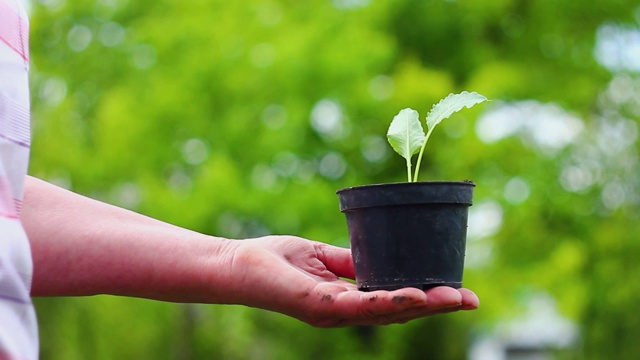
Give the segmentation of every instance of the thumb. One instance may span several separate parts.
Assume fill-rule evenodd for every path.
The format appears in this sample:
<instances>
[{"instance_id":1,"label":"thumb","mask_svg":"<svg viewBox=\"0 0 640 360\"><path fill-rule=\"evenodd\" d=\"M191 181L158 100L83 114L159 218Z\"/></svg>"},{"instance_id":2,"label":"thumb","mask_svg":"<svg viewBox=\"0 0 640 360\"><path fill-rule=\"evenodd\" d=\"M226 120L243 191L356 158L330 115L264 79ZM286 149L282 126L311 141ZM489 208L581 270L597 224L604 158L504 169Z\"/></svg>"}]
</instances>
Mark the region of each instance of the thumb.
<instances>
[{"instance_id":1,"label":"thumb","mask_svg":"<svg viewBox=\"0 0 640 360\"><path fill-rule=\"evenodd\" d=\"M316 251L318 258L327 268L331 272L340 277L355 279L355 274L351 251L350 249L330 245L322 243L315 243Z\"/></svg>"}]
</instances>

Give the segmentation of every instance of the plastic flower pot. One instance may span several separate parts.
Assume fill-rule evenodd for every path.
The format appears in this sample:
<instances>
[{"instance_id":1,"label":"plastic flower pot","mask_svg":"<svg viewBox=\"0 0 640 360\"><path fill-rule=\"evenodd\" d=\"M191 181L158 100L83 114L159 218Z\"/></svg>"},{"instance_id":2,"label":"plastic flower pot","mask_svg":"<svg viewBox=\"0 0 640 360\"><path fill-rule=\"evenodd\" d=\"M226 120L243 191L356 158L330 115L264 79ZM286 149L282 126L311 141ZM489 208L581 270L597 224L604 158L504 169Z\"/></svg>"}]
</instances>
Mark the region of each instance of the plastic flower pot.
<instances>
[{"instance_id":1,"label":"plastic flower pot","mask_svg":"<svg viewBox=\"0 0 640 360\"><path fill-rule=\"evenodd\" d=\"M340 209L346 217L358 289L365 291L392 290L407 287L426 289L438 286L462 287L466 241L468 210L472 203L474 183L470 181L455 182L451 181L432 182L408 182L358 186L338 190Z\"/></svg>"}]
</instances>

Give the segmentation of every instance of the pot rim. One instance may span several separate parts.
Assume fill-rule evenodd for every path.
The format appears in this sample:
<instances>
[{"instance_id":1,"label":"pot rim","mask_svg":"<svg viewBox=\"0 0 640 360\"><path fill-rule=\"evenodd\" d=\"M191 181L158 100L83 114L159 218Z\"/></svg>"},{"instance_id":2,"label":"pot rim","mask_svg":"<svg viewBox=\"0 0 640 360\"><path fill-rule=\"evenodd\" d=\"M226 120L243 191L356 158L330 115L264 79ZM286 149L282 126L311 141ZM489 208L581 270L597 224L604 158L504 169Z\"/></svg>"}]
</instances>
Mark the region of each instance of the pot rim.
<instances>
[{"instance_id":1,"label":"pot rim","mask_svg":"<svg viewBox=\"0 0 640 360\"><path fill-rule=\"evenodd\" d=\"M355 186L341 189L336 192L339 198L341 212L362 208L410 205L433 204L450 204L468 206L472 206L473 190L476 184L469 180L462 181L433 181L374 184Z\"/></svg>"},{"instance_id":2,"label":"pot rim","mask_svg":"<svg viewBox=\"0 0 640 360\"><path fill-rule=\"evenodd\" d=\"M381 183L369 184L357 185L344 188L340 189L336 191L337 194L354 189L378 188L381 187L404 187L427 186L456 185L470 186L474 187L477 185L471 180L434 180L430 181L406 182L397 182Z\"/></svg>"}]
</instances>

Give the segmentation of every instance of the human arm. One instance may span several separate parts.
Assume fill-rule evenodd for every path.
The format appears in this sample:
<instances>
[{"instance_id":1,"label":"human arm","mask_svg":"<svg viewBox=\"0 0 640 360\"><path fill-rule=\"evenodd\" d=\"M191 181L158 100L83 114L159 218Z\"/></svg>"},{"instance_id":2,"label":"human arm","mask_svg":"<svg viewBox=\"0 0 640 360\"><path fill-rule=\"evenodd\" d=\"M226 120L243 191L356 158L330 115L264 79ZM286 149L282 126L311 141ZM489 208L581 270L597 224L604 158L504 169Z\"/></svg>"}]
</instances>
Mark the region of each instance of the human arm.
<instances>
[{"instance_id":1,"label":"human arm","mask_svg":"<svg viewBox=\"0 0 640 360\"><path fill-rule=\"evenodd\" d=\"M28 176L21 218L30 240L34 263L33 296L77 296L107 294L140 297L167 301L246 305L284 313L316 326L333 326L379 324L401 322L438 313L478 307L478 298L467 289L436 288L426 292L410 288L391 292L379 291L368 293L357 291L355 285L338 277L353 278L353 268L349 250L290 236L270 236L256 239L232 240L209 236L168 224L133 212L84 197Z\"/></svg>"}]
</instances>

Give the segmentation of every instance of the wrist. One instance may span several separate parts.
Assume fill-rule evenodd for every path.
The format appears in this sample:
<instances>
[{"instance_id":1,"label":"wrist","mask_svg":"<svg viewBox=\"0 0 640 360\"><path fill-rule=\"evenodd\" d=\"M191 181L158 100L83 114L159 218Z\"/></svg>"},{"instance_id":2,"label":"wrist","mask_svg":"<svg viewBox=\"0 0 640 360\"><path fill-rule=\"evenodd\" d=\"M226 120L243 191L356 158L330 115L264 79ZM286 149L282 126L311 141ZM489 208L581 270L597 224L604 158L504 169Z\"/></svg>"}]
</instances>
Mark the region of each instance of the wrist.
<instances>
[{"instance_id":1,"label":"wrist","mask_svg":"<svg viewBox=\"0 0 640 360\"><path fill-rule=\"evenodd\" d=\"M231 292L231 269L234 255L234 251L237 246L236 241L190 232L189 236L184 237L177 241L171 241L168 247L162 250L160 254L156 254L149 260L158 266L152 264L147 280L142 279L142 284L134 288L124 289L127 293L117 294L175 302L212 303L229 303L234 301L230 298Z\"/></svg>"}]
</instances>

